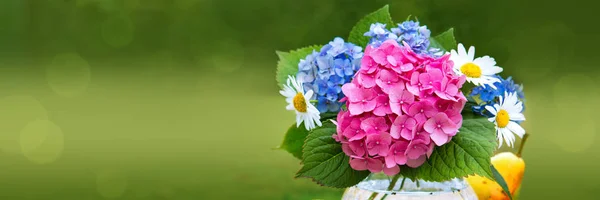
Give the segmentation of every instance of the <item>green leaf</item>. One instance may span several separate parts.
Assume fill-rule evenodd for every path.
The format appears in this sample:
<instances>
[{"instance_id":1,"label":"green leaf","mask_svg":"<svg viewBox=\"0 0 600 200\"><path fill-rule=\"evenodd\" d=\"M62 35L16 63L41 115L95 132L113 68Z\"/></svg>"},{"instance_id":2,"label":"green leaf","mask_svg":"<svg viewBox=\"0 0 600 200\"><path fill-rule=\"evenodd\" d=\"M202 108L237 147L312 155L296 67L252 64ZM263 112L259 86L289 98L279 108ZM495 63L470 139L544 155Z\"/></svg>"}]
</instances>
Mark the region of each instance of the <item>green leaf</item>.
<instances>
[{"instance_id":1,"label":"green leaf","mask_svg":"<svg viewBox=\"0 0 600 200\"><path fill-rule=\"evenodd\" d=\"M454 30L455 29L451 28L446 31L430 39L430 49L431 47L435 48L439 48L444 51L449 51L456 48L457 47L457 43L454 36Z\"/></svg>"},{"instance_id":2,"label":"green leaf","mask_svg":"<svg viewBox=\"0 0 600 200\"><path fill-rule=\"evenodd\" d=\"M479 117L479 115L475 115L477 114L473 111L473 106L474 106L478 105L474 102L470 101L467 101L462 111L461 112L462 117L463 115L463 119L471 119Z\"/></svg>"},{"instance_id":3,"label":"green leaf","mask_svg":"<svg viewBox=\"0 0 600 200\"><path fill-rule=\"evenodd\" d=\"M418 179L418 175L419 169L417 168L412 168L405 165L401 165L403 166L400 166L400 174L404 177L408 178L413 181L415 181Z\"/></svg>"},{"instance_id":4,"label":"green leaf","mask_svg":"<svg viewBox=\"0 0 600 200\"><path fill-rule=\"evenodd\" d=\"M291 51L287 52L276 51L277 56L278 54L279 60L277 66L276 79L279 86L283 88L283 84L285 84L289 75L296 77L295 76L298 71L298 64L300 60L305 58L308 55L314 51L312 50L318 51L323 46L319 45L314 45L312 46L306 47Z\"/></svg>"},{"instance_id":5,"label":"green leaf","mask_svg":"<svg viewBox=\"0 0 600 200\"><path fill-rule=\"evenodd\" d=\"M491 172L492 172L496 182L501 186L504 192L511 200L513 199L508 186L503 177L502 176L493 165L490 165Z\"/></svg>"},{"instance_id":6,"label":"green leaf","mask_svg":"<svg viewBox=\"0 0 600 200\"><path fill-rule=\"evenodd\" d=\"M490 168L491 164L491 158L497 146L495 134L495 126L484 117L477 117L479 118L463 119L463 123L457 135L453 137L450 142L435 149L429 159L423 165L418 168L418 178L428 181L446 181L454 178L465 177L469 175L478 175L492 179L493 176Z\"/></svg>"},{"instance_id":7,"label":"green leaf","mask_svg":"<svg viewBox=\"0 0 600 200\"><path fill-rule=\"evenodd\" d=\"M295 157L299 159L302 159L302 148L307 135L308 135L308 131L307 131L302 123L299 127L295 124L293 124L288 130L285 135L282 143L278 148L286 151L290 153Z\"/></svg>"},{"instance_id":8,"label":"green leaf","mask_svg":"<svg viewBox=\"0 0 600 200\"><path fill-rule=\"evenodd\" d=\"M389 11L389 7L390 6L386 5L379 9L374 12L367 15L358 22L352 29L348 37L348 41L364 48L365 48L369 41L369 37L363 35L369 31L371 24L378 22L388 25L386 27L390 28L393 24Z\"/></svg>"},{"instance_id":9,"label":"green leaf","mask_svg":"<svg viewBox=\"0 0 600 200\"><path fill-rule=\"evenodd\" d=\"M330 122L325 122L323 126L310 131L305 143L303 154L303 159L304 166L297 172L296 177L304 177L309 178L321 185L337 188L345 188L355 185L367 177L371 173L368 171L357 171L352 169L349 164L349 157L342 151L341 144L335 141L332 136L336 131L336 127Z\"/></svg>"},{"instance_id":10,"label":"green leaf","mask_svg":"<svg viewBox=\"0 0 600 200\"><path fill-rule=\"evenodd\" d=\"M323 121L328 121L330 119L336 119L338 114L337 112L327 112L325 113L320 113L320 120Z\"/></svg>"}]
</instances>

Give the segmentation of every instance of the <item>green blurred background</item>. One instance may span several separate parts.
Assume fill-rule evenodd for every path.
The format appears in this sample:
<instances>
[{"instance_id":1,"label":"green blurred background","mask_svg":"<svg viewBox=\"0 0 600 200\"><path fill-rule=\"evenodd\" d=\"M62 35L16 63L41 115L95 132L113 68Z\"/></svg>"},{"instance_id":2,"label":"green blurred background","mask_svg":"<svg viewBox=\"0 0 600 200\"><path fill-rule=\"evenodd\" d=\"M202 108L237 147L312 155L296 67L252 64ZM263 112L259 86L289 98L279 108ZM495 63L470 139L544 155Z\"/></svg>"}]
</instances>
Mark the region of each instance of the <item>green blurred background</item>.
<instances>
[{"instance_id":1,"label":"green blurred background","mask_svg":"<svg viewBox=\"0 0 600 200\"><path fill-rule=\"evenodd\" d=\"M596 88L600 86L597 56L600 39L598 3L587 1L507 0L503 1L459 0L446 1L438 0L361 1L355 0L106 0L1 0L0 9L0 200L38 199L43 200L152 199L339 199L343 191L320 187L308 180L292 178L300 163L288 153L271 149L279 144L285 131L294 121L294 114L285 110L285 102L275 82L276 50L288 50L314 44L324 44L336 36L346 37L351 27L364 15L386 4L390 4L392 15L397 22L411 15L415 16L435 34L454 26L459 42L476 46L478 56L492 55L504 69L503 74L525 84L527 122L523 124L531 135L524 153L527 166L521 194L522 199L595 199L600 185L600 155L597 126L600 97Z\"/></svg>"}]
</instances>

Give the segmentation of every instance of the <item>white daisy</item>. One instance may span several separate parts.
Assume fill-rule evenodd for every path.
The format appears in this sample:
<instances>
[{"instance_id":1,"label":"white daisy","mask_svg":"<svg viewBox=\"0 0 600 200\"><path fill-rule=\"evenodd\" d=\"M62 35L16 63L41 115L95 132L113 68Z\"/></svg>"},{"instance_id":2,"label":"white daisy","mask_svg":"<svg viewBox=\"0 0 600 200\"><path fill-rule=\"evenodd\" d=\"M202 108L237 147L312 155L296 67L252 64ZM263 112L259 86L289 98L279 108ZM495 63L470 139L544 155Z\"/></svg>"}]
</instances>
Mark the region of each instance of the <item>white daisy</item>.
<instances>
[{"instance_id":1,"label":"white daisy","mask_svg":"<svg viewBox=\"0 0 600 200\"><path fill-rule=\"evenodd\" d=\"M303 121L307 131L322 125L320 118L320 114L316 107L309 102L314 92L310 90L305 93L301 82L298 82L293 76L288 76L287 85L283 85L284 88L279 93L286 97L287 104L286 109L289 110L294 110L296 113L296 120L297 126L298 128Z\"/></svg>"},{"instance_id":2,"label":"white daisy","mask_svg":"<svg viewBox=\"0 0 600 200\"><path fill-rule=\"evenodd\" d=\"M515 138L514 134L522 138L526 131L516 122L524 121L525 117L522 113L523 109L523 105L521 101L520 102L517 96L517 93L506 93L505 91L504 99L501 95L499 98L499 104L495 104L494 106L486 106L486 111L487 110L495 116L488 119L490 122L494 122L496 126L497 137L499 141L499 147L501 147L503 143L503 140L505 140L508 146L512 148Z\"/></svg>"},{"instance_id":3,"label":"white daisy","mask_svg":"<svg viewBox=\"0 0 600 200\"><path fill-rule=\"evenodd\" d=\"M499 82L500 80L494 77L494 75L503 71L501 67L496 66L496 63L494 59L488 56L474 58L475 54L475 49L472 45L467 52L462 44L458 44L458 52L452 49L450 58L454 63L453 69L456 74L461 75L465 75L467 81L472 83L477 86L488 85L495 89L494 82Z\"/></svg>"}]
</instances>

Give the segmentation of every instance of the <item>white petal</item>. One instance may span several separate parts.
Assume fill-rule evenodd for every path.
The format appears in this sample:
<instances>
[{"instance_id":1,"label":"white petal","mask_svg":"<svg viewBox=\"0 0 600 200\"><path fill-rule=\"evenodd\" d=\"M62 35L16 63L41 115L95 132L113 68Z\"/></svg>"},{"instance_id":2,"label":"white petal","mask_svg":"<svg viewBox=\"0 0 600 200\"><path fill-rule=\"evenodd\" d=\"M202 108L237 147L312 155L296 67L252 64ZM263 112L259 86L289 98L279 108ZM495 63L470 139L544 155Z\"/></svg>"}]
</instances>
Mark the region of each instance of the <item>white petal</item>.
<instances>
[{"instance_id":1,"label":"white petal","mask_svg":"<svg viewBox=\"0 0 600 200\"><path fill-rule=\"evenodd\" d=\"M305 129L307 130L311 130L313 127L313 122L306 119L304 121Z\"/></svg>"},{"instance_id":2,"label":"white petal","mask_svg":"<svg viewBox=\"0 0 600 200\"><path fill-rule=\"evenodd\" d=\"M314 95L313 90L309 90L304 96L306 101L309 102L312 97L313 93Z\"/></svg>"},{"instance_id":3,"label":"white petal","mask_svg":"<svg viewBox=\"0 0 600 200\"><path fill-rule=\"evenodd\" d=\"M495 117L492 117L488 118L488 121L496 123L495 122Z\"/></svg>"},{"instance_id":4,"label":"white petal","mask_svg":"<svg viewBox=\"0 0 600 200\"><path fill-rule=\"evenodd\" d=\"M516 111L515 109L515 111L520 113L521 112L523 111L523 104L522 102L517 100L518 101L515 106Z\"/></svg>"},{"instance_id":5,"label":"white petal","mask_svg":"<svg viewBox=\"0 0 600 200\"><path fill-rule=\"evenodd\" d=\"M318 127L319 125L319 127L322 126L322 124L320 120L321 119L316 119L315 121Z\"/></svg>"},{"instance_id":6,"label":"white petal","mask_svg":"<svg viewBox=\"0 0 600 200\"><path fill-rule=\"evenodd\" d=\"M509 129L515 134L522 138L525 133L525 131L520 125L515 122L512 122L512 121L508 123L507 128Z\"/></svg>"},{"instance_id":7,"label":"white petal","mask_svg":"<svg viewBox=\"0 0 600 200\"><path fill-rule=\"evenodd\" d=\"M499 102L499 106L500 108L504 107L504 96L500 95L499 97L499 101L497 102Z\"/></svg>"},{"instance_id":8,"label":"white petal","mask_svg":"<svg viewBox=\"0 0 600 200\"><path fill-rule=\"evenodd\" d=\"M510 120L515 121L523 121L525 120L525 116L521 113L510 113L509 111L509 116Z\"/></svg>"},{"instance_id":9,"label":"white petal","mask_svg":"<svg viewBox=\"0 0 600 200\"><path fill-rule=\"evenodd\" d=\"M500 129L498 127L497 130L497 137L499 144L498 148L502 147L504 138L502 133Z\"/></svg>"},{"instance_id":10,"label":"white petal","mask_svg":"<svg viewBox=\"0 0 600 200\"><path fill-rule=\"evenodd\" d=\"M494 58L487 56L482 56L484 57L480 57L473 60L474 63L480 66L487 67L495 66L496 64L496 60L495 62Z\"/></svg>"},{"instance_id":11,"label":"white petal","mask_svg":"<svg viewBox=\"0 0 600 200\"><path fill-rule=\"evenodd\" d=\"M302 122L302 113L301 113L297 111L296 112L296 123L298 128Z\"/></svg>"},{"instance_id":12,"label":"white petal","mask_svg":"<svg viewBox=\"0 0 600 200\"><path fill-rule=\"evenodd\" d=\"M459 43L458 46L457 50L458 52L459 57L466 58L468 55L465 49L465 48L462 43Z\"/></svg>"},{"instance_id":13,"label":"white petal","mask_svg":"<svg viewBox=\"0 0 600 200\"><path fill-rule=\"evenodd\" d=\"M294 104L289 104L286 106L286 110L295 110L294 106L292 105Z\"/></svg>"},{"instance_id":14,"label":"white petal","mask_svg":"<svg viewBox=\"0 0 600 200\"><path fill-rule=\"evenodd\" d=\"M503 71L503 68L495 66L491 66L489 67L482 67L482 74L485 75L494 75L499 73Z\"/></svg>"},{"instance_id":15,"label":"white petal","mask_svg":"<svg viewBox=\"0 0 600 200\"><path fill-rule=\"evenodd\" d=\"M474 59L475 53L475 48L474 46L470 46L469 51L468 49L468 54L467 58L471 61L475 60Z\"/></svg>"},{"instance_id":16,"label":"white petal","mask_svg":"<svg viewBox=\"0 0 600 200\"><path fill-rule=\"evenodd\" d=\"M330 119L330 120L334 125L338 126L338 124L336 120Z\"/></svg>"},{"instance_id":17,"label":"white petal","mask_svg":"<svg viewBox=\"0 0 600 200\"><path fill-rule=\"evenodd\" d=\"M515 138L513 133L511 133L509 129L505 128L503 129L504 133L505 140L507 144L509 147L513 147L514 142Z\"/></svg>"},{"instance_id":18,"label":"white petal","mask_svg":"<svg viewBox=\"0 0 600 200\"><path fill-rule=\"evenodd\" d=\"M459 55L458 54L455 50L451 50L450 55L450 59L454 61L457 57L458 58Z\"/></svg>"},{"instance_id":19,"label":"white petal","mask_svg":"<svg viewBox=\"0 0 600 200\"><path fill-rule=\"evenodd\" d=\"M500 129L504 138L504 139L509 147L513 147L512 146L514 142L514 135L506 128L502 128Z\"/></svg>"},{"instance_id":20,"label":"white petal","mask_svg":"<svg viewBox=\"0 0 600 200\"><path fill-rule=\"evenodd\" d=\"M497 110L495 109L491 106L485 106L486 111L487 110L495 116L497 114Z\"/></svg>"}]
</instances>

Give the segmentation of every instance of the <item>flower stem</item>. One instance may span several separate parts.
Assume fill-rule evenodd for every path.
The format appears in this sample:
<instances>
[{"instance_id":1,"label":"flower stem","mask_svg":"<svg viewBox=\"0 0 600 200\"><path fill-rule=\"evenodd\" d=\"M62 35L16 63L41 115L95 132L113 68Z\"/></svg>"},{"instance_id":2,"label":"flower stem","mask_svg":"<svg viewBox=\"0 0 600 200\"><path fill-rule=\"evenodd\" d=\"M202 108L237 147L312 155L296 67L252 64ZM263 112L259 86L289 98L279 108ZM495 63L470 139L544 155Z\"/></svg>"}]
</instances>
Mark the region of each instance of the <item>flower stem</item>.
<instances>
[{"instance_id":1,"label":"flower stem","mask_svg":"<svg viewBox=\"0 0 600 200\"><path fill-rule=\"evenodd\" d=\"M525 142L526 142L529 135L529 134L526 133L523 137L521 143L521 144L517 153L517 157L521 157L523 149L524 149Z\"/></svg>"},{"instance_id":2,"label":"flower stem","mask_svg":"<svg viewBox=\"0 0 600 200\"><path fill-rule=\"evenodd\" d=\"M404 177L402 181L400 186L399 191L402 190L406 179L406 177Z\"/></svg>"},{"instance_id":3,"label":"flower stem","mask_svg":"<svg viewBox=\"0 0 600 200\"><path fill-rule=\"evenodd\" d=\"M395 186L397 182L401 175L399 174L398 174L393 177L391 182L387 189L389 191L391 191Z\"/></svg>"},{"instance_id":4,"label":"flower stem","mask_svg":"<svg viewBox=\"0 0 600 200\"><path fill-rule=\"evenodd\" d=\"M401 175L400 174L396 174L392 179L387 189L387 191L391 191L393 189ZM369 198L369 200L374 200L378 193L374 192ZM382 200L386 198L388 194L384 194L384 197L383 195ZM404 183L405 177L402 182L402 186Z\"/></svg>"},{"instance_id":5,"label":"flower stem","mask_svg":"<svg viewBox=\"0 0 600 200\"><path fill-rule=\"evenodd\" d=\"M368 200L374 200L375 198L379 193L375 192L373 192L371 196L370 196Z\"/></svg>"}]
</instances>

